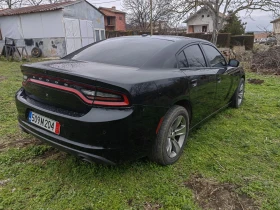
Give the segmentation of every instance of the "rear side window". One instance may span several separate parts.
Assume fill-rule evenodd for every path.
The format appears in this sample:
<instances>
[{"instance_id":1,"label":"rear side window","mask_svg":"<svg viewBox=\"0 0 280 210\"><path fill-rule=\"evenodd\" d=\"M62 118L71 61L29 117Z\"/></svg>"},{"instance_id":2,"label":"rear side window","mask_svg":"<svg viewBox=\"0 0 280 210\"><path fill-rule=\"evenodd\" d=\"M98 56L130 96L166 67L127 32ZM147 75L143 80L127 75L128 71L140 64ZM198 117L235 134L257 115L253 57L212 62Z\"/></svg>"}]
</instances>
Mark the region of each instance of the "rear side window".
<instances>
[{"instance_id":1,"label":"rear side window","mask_svg":"<svg viewBox=\"0 0 280 210\"><path fill-rule=\"evenodd\" d=\"M185 54L188 62L189 67L206 67L206 63L204 57L200 48L198 45L193 45L186 48L184 51Z\"/></svg>"},{"instance_id":2,"label":"rear side window","mask_svg":"<svg viewBox=\"0 0 280 210\"><path fill-rule=\"evenodd\" d=\"M185 55L183 51L177 56L178 62L178 68L187 68L188 66L187 60Z\"/></svg>"},{"instance_id":3,"label":"rear side window","mask_svg":"<svg viewBox=\"0 0 280 210\"><path fill-rule=\"evenodd\" d=\"M205 52L206 56L208 59L210 63L211 67L221 67L226 66L226 62L224 58L220 52L212 46L208 45L202 45L203 48Z\"/></svg>"},{"instance_id":4,"label":"rear side window","mask_svg":"<svg viewBox=\"0 0 280 210\"><path fill-rule=\"evenodd\" d=\"M116 65L135 67L141 67L153 58L154 56L165 48L173 43L172 41L158 39L132 38L118 38L114 39L108 39L92 45L76 52L72 53L65 57L67 59L95 62ZM162 59L160 62L164 62Z\"/></svg>"}]
</instances>

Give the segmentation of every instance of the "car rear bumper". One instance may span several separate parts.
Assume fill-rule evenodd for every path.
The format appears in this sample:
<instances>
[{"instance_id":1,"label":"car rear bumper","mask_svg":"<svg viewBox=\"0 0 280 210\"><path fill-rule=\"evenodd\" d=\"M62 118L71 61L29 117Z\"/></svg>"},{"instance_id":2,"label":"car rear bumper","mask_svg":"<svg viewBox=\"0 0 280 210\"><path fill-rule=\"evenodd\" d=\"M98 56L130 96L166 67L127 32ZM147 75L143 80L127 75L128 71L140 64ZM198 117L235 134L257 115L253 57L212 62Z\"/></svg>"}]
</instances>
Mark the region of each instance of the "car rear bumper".
<instances>
[{"instance_id":1,"label":"car rear bumper","mask_svg":"<svg viewBox=\"0 0 280 210\"><path fill-rule=\"evenodd\" d=\"M42 107L40 103L36 103L26 96L23 89L20 89L16 95L16 103L18 111L18 120L21 128L39 139L61 150L71 153L80 157L85 160L109 164L115 164L125 160L134 159L145 155L143 148L145 145L132 138L133 134L133 122L134 108L116 109L102 108L94 107L87 113L79 117L65 114L65 112L60 112L60 110L53 110L46 107ZM57 135L33 124L28 121L28 113L32 111L51 119L57 121L61 124L61 131L59 135Z\"/></svg>"},{"instance_id":2,"label":"car rear bumper","mask_svg":"<svg viewBox=\"0 0 280 210\"><path fill-rule=\"evenodd\" d=\"M95 151L100 151L105 150L104 148L100 147L95 147L70 141L69 140L62 137L57 136L54 134L49 133L49 132L35 126L29 124L19 119L19 126L26 132L34 136L44 142L58 149L72 154L82 158L83 159L88 161L92 161L100 163L104 163L106 164L113 165L116 163L111 160L109 160L104 157L97 155L92 154L94 153L96 154L100 153Z\"/></svg>"}]
</instances>

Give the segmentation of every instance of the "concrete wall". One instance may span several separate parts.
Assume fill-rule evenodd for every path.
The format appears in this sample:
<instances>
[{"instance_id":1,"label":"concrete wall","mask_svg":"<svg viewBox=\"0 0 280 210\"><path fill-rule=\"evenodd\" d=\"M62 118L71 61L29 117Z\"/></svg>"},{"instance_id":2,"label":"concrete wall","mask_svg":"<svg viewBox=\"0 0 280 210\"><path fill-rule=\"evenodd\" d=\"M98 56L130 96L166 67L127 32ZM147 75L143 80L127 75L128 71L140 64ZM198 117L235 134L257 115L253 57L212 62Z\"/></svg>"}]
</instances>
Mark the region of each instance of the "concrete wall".
<instances>
[{"instance_id":1,"label":"concrete wall","mask_svg":"<svg viewBox=\"0 0 280 210\"><path fill-rule=\"evenodd\" d=\"M35 47L39 47L42 51L42 57L62 57L66 55L66 45L65 38L63 37L59 38L44 38L24 39L19 39L15 40L17 46L26 46L27 51L29 55L30 57L31 55L31 50ZM4 45L4 41L0 41L0 52L1 54Z\"/></svg>"},{"instance_id":2,"label":"concrete wall","mask_svg":"<svg viewBox=\"0 0 280 210\"><path fill-rule=\"evenodd\" d=\"M31 50L35 47L39 47L42 51L42 57L62 57L66 55L66 45L64 36L59 38L38 38L30 39L18 40L17 43L19 45L24 44L26 47L29 54L30 55L31 54Z\"/></svg>"}]
</instances>

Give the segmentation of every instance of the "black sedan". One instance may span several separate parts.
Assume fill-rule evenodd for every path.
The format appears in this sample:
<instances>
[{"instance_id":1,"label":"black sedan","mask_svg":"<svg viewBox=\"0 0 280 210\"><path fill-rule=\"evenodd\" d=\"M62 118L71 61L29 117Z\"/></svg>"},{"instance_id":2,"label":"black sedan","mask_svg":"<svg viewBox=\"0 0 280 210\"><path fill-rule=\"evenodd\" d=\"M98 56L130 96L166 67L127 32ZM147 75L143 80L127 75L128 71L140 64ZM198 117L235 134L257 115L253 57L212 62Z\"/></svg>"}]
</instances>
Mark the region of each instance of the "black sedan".
<instances>
[{"instance_id":1,"label":"black sedan","mask_svg":"<svg viewBox=\"0 0 280 210\"><path fill-rule=\"evenodd\" d=\"M21 67L23 75L23 86L16 94L16 101L19 124L22 130L60 149L78 156L85 160L111 164L147 156L152 160L162 165L174 164L179 158L187 141L189 131L220 110L230 105L237 108L242 104L245 85L245 75L237 60L231 60L227 63L224 57L212 43L203 40L190 38L166 36L133 36L129 37L113 38L87 46L59 60L30 64L26 64Z\"/></svg>"}]
</instances>

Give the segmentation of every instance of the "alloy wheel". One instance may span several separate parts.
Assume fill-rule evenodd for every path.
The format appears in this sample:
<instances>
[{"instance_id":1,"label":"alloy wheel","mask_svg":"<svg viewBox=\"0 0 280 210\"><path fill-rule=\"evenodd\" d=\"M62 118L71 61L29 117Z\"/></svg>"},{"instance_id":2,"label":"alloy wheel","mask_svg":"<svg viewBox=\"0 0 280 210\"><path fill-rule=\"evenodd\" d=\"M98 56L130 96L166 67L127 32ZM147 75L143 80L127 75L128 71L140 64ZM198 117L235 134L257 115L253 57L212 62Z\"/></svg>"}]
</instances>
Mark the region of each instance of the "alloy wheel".
<instances>
[{"instance_id":1,"label":"alloy wheel","mask_svg":"<svg viewBox=\"0 0 280 210\"><path fill-rule=\"evenodd\" d=\"M243 100L244 96L244 84L243 82L240 86L238 93L238 106L240 106Z\"/></svg>"},{"instance_id":2,"label":"alloy wheel","mask_svg":"<svg viewBox=\"0 0 280 210\"><path fill-rule=\"evenodd\" d=\"M187 123L185 117L181 115L179 115L174 121L171 126L169 130L169 134L168 134L166 150L167 150L167 155L171 158L173 158L177 156L181 150L184 143L187 131Z\"/></svg>"}]
</instances>

